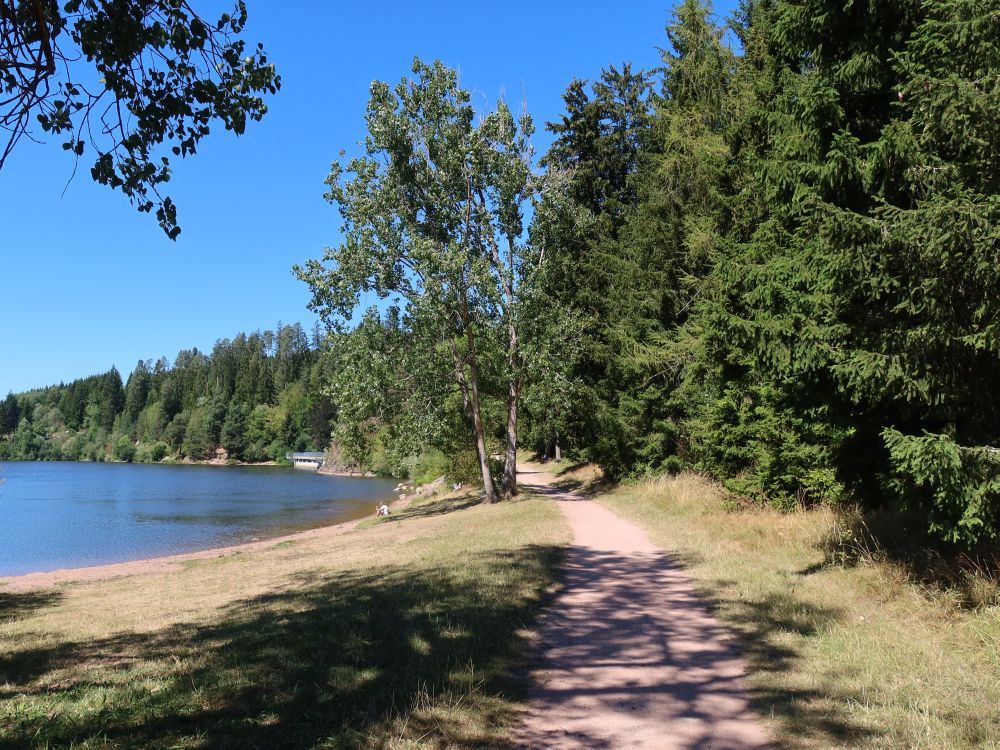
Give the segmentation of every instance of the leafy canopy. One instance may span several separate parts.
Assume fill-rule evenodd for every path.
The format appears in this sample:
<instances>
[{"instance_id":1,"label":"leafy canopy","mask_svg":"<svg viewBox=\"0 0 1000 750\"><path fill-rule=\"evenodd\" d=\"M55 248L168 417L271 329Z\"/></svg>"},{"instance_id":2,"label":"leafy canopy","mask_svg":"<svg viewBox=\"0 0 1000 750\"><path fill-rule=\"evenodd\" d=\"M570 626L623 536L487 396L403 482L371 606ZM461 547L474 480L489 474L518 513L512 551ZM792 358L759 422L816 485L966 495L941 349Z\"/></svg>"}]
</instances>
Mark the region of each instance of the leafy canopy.
<instances>
[{"instance_id":1,"label":"leafy canopy","mask_svg":"<svg viewBox=\"0 0 1000 750\"><path fill-rule=\"evenodd\" d=\"M161 149L166 146L174 157L193 155L215 119L237 135L243 134L248 120L260 120L267 111L262 94L277 92L281 81L260 44L250 53L239 36L248 18L245 2L238 0L233 10L210 22L181 0L67 0L3 0L0 4L0 127L7 135L0 157L0 170L22 137L35 138L37 132L63 137L62 147L79 159L89 148L95 155L90 173L95 181L122 191L141 212L155 211L159 225L172 240L180 233L174 202L160 191L171 175L170 159Z\"/></svg>"}]
</instances>

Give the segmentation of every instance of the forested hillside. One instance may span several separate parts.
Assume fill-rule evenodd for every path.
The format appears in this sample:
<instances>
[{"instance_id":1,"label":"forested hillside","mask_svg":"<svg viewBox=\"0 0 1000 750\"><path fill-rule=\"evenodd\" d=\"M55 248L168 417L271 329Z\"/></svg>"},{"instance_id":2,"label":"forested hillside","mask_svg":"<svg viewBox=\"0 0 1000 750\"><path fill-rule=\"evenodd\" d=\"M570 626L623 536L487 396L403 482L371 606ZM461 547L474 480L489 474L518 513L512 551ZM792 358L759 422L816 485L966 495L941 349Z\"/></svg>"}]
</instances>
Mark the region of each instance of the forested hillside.
<instances>
[{"instance_id":1,"label":"forested hillside","mask_svg":"<svg viewBox=\"0 0 1000 750\"><path fill-rule=\"evenodd\" d=\"M193 349L180 352L172 364L165 359L138 362L124 383L117 369L64 384L8 396L0 405L0 459L78 460L155 462L166 458L200 460L218 458L253 462L283 460L286 450L325 450L329 441L334 404L322 393L330 378L330 355L322 350L317 335L311 341L299 324L218 341L210 354Z\"/></svg>"},{"instance_id":2,"label":"forested hillside","mask_svg":"<svg viewBox=\"0 0 1000 750\"><path fill-rule=\"evenodd\" d=\"M1000 155L1000 15L987 0L861 2L746 0L732 19L722 20L698 0L686 0L668 20L662 69L642 72L624 64L607 68L597 80L571 82L549 151L536 161L526 141L534 129L527 112L515 119L503 103L478 116L451 71L419 62L399 85L373 84L364 156L333 167L328 197L341 210L346 241L297 272L313 288L313 307L342 335L360 368L338 382L339 428L362 454L377 424L385 443L403 455L422 445L475 447L490 500L493 474L509 496L512 446L525 443L545 454L566 446L616 477L692 468L720 479L735 495L782 508L821 503L904 507L932 539L961 548L992 546L1000 536ZM345 326L362 292L376 292L399 306L369 312L359 327Z\"/></svg>"}]
</instances>

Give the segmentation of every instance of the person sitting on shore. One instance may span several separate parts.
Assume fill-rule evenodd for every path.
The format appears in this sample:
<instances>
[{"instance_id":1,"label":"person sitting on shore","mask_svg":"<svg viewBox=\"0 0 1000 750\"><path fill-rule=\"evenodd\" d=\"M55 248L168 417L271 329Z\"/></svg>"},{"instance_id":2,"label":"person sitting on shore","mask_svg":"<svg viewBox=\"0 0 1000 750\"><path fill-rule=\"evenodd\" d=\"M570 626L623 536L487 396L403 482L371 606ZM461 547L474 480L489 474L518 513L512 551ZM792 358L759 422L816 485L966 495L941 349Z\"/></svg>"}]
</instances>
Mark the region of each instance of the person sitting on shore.
<instances>
[{"instance_id":1,"label":"person sitting on shore","mask_svg":"<svg viewBox=\"0 0 1000 750\"><path fill-rule=\"evenodd\" d=\"M389 510L388 506L384 503L383 503L377 507L376 516L389 516Z\"/></svg>"}]
</instances>

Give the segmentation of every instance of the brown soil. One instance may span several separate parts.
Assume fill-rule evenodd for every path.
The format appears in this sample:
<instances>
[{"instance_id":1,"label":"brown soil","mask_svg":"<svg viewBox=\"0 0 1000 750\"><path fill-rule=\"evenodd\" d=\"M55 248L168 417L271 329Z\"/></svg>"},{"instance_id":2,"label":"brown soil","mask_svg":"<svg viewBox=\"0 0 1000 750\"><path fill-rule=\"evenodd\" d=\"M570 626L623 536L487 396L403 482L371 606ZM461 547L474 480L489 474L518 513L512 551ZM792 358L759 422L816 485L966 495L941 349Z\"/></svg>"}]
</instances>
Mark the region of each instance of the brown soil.
<instances>
[{"instance_id":1,"label":"brown soil","mask_svg":"<svg viewBox=\"0 0 1000 750\"><path fill-rule=\"evenodd\" d=\"M742 683L745 668L732 635L713 617L680 569L639 528L618 518L611 511L578 495L553 489L554 476L523 468L522 485L554 496L575 534L563 570L563 589L543 616L535 637L536 665L530 675L529 708L517 736L520 747L557 749L582 748L684 750L760 750L769 746L763 723L750 712L748 695Z\"/></svg>"}]
</instances>

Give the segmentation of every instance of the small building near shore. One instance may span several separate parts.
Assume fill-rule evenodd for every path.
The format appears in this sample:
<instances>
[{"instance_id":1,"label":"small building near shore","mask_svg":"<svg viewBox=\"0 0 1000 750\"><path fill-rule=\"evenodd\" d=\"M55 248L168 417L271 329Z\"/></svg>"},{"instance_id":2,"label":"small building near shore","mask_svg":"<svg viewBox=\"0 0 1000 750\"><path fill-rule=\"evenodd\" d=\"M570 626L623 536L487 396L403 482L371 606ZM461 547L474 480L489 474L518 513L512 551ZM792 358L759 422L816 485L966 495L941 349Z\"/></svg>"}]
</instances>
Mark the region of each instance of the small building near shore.
<instances>
[{"instance_id":1,"label":"small building near shore","mask_svg":"<svg viewBox=\"0 0 1000 750\"><path fill-rule=\"evenodd\" d=\"M325 454L322 452L288 452L285 457L290 460L295 468L300 468L317 470L323 467L325 460Z\"/></svg>"}]
</instances>

